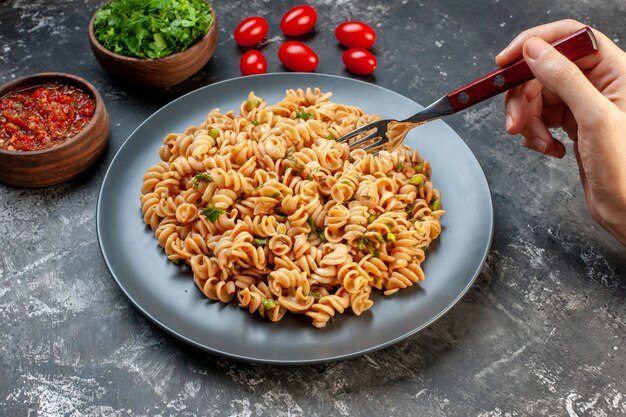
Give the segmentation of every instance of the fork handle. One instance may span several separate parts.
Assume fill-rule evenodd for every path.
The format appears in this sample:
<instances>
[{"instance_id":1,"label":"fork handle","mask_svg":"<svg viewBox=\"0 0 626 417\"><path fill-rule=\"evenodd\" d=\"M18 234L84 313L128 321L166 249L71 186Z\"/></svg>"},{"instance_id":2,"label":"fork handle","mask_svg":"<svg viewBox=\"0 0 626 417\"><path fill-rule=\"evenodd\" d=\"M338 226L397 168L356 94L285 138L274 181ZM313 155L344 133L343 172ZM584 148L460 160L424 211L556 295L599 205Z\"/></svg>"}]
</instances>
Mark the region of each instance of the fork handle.
<instances>
[{"instance_id":1,"label":"fork handle","mask_svg":"<svg viewBox=\"0 0 626 417\"><path fill-rule=\"evenodd\" d=\"M447 97L453 110L457 112L508 90L534 78L533 74L523 58L507 66L490 73L448 94ZM583 28L571 34L552 43L553 47L573 62L598 50L595 37L592 31L588 26Z\"/></svg>"}]
</instances>

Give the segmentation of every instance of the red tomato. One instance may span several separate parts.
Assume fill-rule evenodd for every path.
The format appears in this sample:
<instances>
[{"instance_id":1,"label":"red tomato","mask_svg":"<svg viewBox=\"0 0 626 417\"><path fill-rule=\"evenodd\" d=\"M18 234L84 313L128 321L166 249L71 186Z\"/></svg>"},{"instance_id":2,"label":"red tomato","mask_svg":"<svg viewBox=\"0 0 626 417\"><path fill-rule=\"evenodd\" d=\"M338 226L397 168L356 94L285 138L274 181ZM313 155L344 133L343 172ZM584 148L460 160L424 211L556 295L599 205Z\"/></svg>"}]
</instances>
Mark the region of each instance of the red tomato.
<instances>
[{"instance_id":1,"label":"red tomato","mask_svg":"<svg viewBox=\"0 0 626 417\"><path fill-rule=\"evenodd\" d=\"M343 57L343 61L348 70L360 75L366 75L370 74L375 70L377 63L375 56L370 52L364 49L355 48L344 51Z\"/></svg>"},{"instance_id":2,"label":"red tomato","mask_svg":"<svg viewBox=\"0 0 626 417\"><path fill-rule=\"evenodd\" d=\"M240 70L242 75L262 74L267 72L267 61L264 55L260 51L256 50L249 50L243 54L240 60Z\"/></svg>"},{"instance_id":3,"label":"red tomato","mask_svg":"<svg viewBox=\"0 0 626 417\"><path fill-rule=\"evenodd\" d=\"M241 21L234 30L234 37L235 41L238 45L246 47L249 46L253 46L259 43L264 39L268 32L268 23L262 16L251 16Z\"/></svg>"},{"instance_id":4,"label":"red tomato","mask_svg":"<svg viewBox=\"0 0 626 417\"><path fill-rule=\"evenodd\" d=\"M336 38L340 43L349 48L358 48L369 49L374 45L376 38L376 33L370 26L362 22L356 21L347 21L336 27L335 34Z\"/></svg>"},{"instance_id":5,"label":"red tomato","mask_svg":"<svg viewBox=\"0 0 626 417\"><path fill-rule=\"evenodd\" d=\"M288 41L281 45L278 51L278 56L280 60L287 69L298 72L311 72L318 66L318 57L314 50L301 42L293 41Z\"/></svg>"},{"instance_id":6,"label":"red tomato","mask_svg":"<svg viewBox=\"0 0 626 417\"><path fill-rule=\"evenodd\" d=\"M300 36L310 31L315 25L317 18L317 12L313 7L306 5L302 5L291 8L284 14L281 20L280 26L283 33L288 36Z\"/></svg>"}]
</instances>

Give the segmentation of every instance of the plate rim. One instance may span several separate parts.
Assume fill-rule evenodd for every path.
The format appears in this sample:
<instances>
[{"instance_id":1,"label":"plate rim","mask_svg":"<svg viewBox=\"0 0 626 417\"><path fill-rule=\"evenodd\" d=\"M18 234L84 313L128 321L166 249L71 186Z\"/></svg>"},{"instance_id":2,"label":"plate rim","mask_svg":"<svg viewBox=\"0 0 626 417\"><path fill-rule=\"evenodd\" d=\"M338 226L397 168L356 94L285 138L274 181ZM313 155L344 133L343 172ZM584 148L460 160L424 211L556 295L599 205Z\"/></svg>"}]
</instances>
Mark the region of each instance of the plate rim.
<instances>
[{"instance_id":1,"label":"plate rim","mask_svg":"<svg viewBox=\"0 0 626 417\"><path fill-rule=\"evenodd\" d=\"M111 263L104 249L102 238L100 214L102 210L103 191L112 168L125 146L138 131L158 114L176 102L200 91L221 84L252 78L261 78L310 76L324 78L332 78L354 83L363 84L383 90L394 95L411 101L421 107L424 107L411 98L379 85L356 79L330 74L293 72L289 73L274 72L264 74L236 77L205 85L190 91L168 102L156 110L135 128L122 143L109 163L99 188L95 214L97 239L99 248L109 273L113 278L119 288L132 305L154 324L162 330L180 340L207 353L218 355L239 361L264 364L292 366L311 365L347 360L384 349L420 332L433 324L451 310L466 294L474 284L481 272L489 255L493 241L495 225L495 220L492 191L484 170L479 160L465 141L456 131L446 124L461 140L476 162L487 187L489 201L487 205L490 218L488 239L485 252L471 278L461 292L441 311L419 326L399 336L374 346L364 348L354 352L324 358L308 359L287 359L281 360L253 357L246 355L235 354L205 345L186 336L161 322L137 302L129 293L115 273Z\"/></svg>"}]
</instances>

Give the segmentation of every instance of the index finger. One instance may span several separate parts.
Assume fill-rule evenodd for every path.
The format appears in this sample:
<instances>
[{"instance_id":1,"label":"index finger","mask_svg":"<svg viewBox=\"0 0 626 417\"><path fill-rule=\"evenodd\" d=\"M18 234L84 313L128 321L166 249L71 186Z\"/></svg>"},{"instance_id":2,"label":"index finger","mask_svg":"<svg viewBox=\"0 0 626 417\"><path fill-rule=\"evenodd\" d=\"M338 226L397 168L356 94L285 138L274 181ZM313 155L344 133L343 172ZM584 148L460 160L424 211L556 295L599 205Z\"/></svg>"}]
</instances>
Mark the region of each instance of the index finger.
<instances>
[{"instance_id":1,"label":"index finger","mask_svg":"<svg viewBox=\"0 0 626 417\"><path fill-rule=\"evenodd\" d=\"M522 32L515 38L510 43L501 53L496 56L496 63L500 66L505 66L522 57L523 46L527 40L533 37L538 37L550 43L562 38L586 26L582 23L571 19L567 19L542 25L528 29ZM587 70L596 66L602 59L602 53L596 53L575 61L580 68ZM605 50L613 44L606 36L594 29L592 29L598 43L598 47L599 51Z\"/></svg>"}]
</instances>

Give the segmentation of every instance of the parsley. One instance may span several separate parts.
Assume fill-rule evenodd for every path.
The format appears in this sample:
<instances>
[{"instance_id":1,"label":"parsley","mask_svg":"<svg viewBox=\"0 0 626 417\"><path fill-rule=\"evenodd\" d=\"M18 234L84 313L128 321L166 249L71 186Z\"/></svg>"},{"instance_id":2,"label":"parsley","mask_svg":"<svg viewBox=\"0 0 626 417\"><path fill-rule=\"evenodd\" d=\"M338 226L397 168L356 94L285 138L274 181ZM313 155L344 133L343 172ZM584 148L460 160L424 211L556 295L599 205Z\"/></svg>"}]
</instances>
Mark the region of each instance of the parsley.
<instances>
[{"instance_id":1,"label":"parsley","mask_svg":"<svg viewBox=\"0 0 626 417\"><path fill-rule=\"evenodd\" d=\"M424 164L422 161L414 166L415 171L418 173L422 173L424 165Z\"/></svg>"},{"instance_id":2,"label":"parsley","mask_svg":"<svg viewBox=\"0 0 626 417\"><path fill-rule=\"evenodd\" d=\"M219 131L217 129L213 128L209 131L209 136L210 136L214 139L216 139L219 135Z\"/></svg>"},{"instance_id":3,"label":"parsley","mask_svg":"<svg viewBox=\"0 0 626 417\"><path fill-rule=\"evenodd\" d=\"M197 173L194 177L192 181L192 188L196 189L200 181L210 182L214 181L211 176L205 173Z\"/></svg>"},{"instance_id":4,"label":"parsley","mask_svg":"<svg viewBox=\"0 0 626 417\"><path fill-rule=\"evenodd\" d=\"M393 233L389 232L388 234L387 232L386 238L385 236L386 241L392 243L396 243L396 237Z\"/></svg>"},{"instance_id":5,"label":"parsley","mask_svg":"<svg viewBox=\"0 0 626 417\"><path fill-rule=\"evenodd\" d=\"M326 139L329 140L335 140L336 138L334 134L330 133L327 137Z\"/></svg>"},{"instance_id":6,"label":"parsley","mask_svg":"<svg viewBox=\"0 0 626 417\"><path fill-rule=\"evenodd\" d=\"M424 251L430 250L429 249L429 245L426 245L419 248Z\"/></svg>"},{"instance_id":7,"label":"parsley","mask_svg":"<svg viewBox=\"0 0 626 417\"><path fill-rule=\"evenodd\" d=\"M310 174L307 175L307 180L312 181L314 181L314 179L312 175Z\"/></svg>"},{"instance_id":8,"label":"parsley","mask_svg":"<svg viewBox=\"0 0 626 417\"><path fill-rule=\"evenodd\" d=\"M254 126L258 126L262 124L258 121L253 121L251 122Z\"/></svg>"},{"instance_id":9,"label":"parsley","mask_svg":"<svg viewBox=\"0 0 626 417\"><path fill-rule=\"evenodd\" d=\"M248 111L250 111L260 105L260 101L259 100L255 100L257 101L251 99L246 102L245 109Z\"/></svg>"},{"instance_id":10,"label":"parsley","mask_svg":"<svg viewBox=\"0 0 626 417\"><path fill-rule=\"evenodd\" d=\"M307 223L310 225L311 229L311 233L309 235L310 238L312 234L316 234L323 243L327 242L327 240L324 233L324 228L318 228L315 224L314 220L311 216L307 219Z\"/></svg>"},{"instance_id":11,"label":"parsley","mask_svg":"<svg viewBox=\"0 0 626 417\"><path fill-rule=\"evenodd\" d=\"M374 233L374 237L380 242L383 243L384 241L384 240L383 236L379 233Z\"/></svg>"},{"instance_id":12,"label":"parsley","mask_svg":"<svg viewBox=\"0 0 626 417\"><path fill-rule=\"evenodd\" d=\"M302 119L306 121L307 120L312 117L313 117L313 114L311 113L306 112L302 110L296 112L296 116L295 119Z\"/></svg>"},{"instance_id":13,"label":"parsley","mask_svg":"<svg viewBox=\"0 0 626 417\"><path fill-rule=\"evenodd\" d=\"M275 300L273 299L264 299L263 298L262 303L266 310L269 310L274 308L277 307L277 304Z\"/></svg>"},{"instance_id":14,"label":"parsley","mask_svg":"<svg viewBox=\"0 0 626 417\"><path fill-rule=\"evenodd\" d=\"M97 11L93 26L95 36L100 44L105 48L117 54L140 58L158 59L184 50L194 44L206 34L213 23L213 17L208 3L203 0L151 0L147 1L131 0L114 0Z\"/></svg>"},{"instance_id":15,"label":"parsley","mask_svg":"<svg viewBox=\"0 0 626 417\"><path fill-rule=\"evenodd\" d=\"M276 199L279 199L281 197L281 193L279 192L277 192L273 194L269 197Z\"/></svg>"},{"instance_id":16,"label":"parsley","mask_svg":"<svg viewBox=\"0 0 626 417\"><path fill-rule=\"evenodd\" d=\"M440 204L439 200L435 199L434 199L431 204L431 207L433 211L436 211L440 209Z\"/></svg>"},{"instance_id":17,"label":"parsley","mask_svg":"<svg viewBox=\"0 0 626 417\"><path fill-rule=\"evenodd\" d=\"M368 219L368 223L370 223L370 224L374 222L378 217L377 215L373 214L371 215L370 215Z\"/></svg>"},{"instance_id":18,"label":"parsley","mask_svg":"<svg viewBox=\"0 0 626 417\"><path fill-rule=\"evenodd\" d=\"M409 179L409 182L411 185L418 186L423 182L423 177L419 175L415 175Z\"/></svg>"},{"instance_id":19,"label":"parsley","mask_svg":"<svg viewBox=\"0 0 626 417\"><path fill-rule=\"evenodd\" d=\"M396 166L396 171L400 172L401 171L404 169L404 165L402 161L399 161L397 165Z\"/></svg>"},{"instance_id":20,"label":"parsley","mask_svg":"<svg viewBox=\"0 0 626 417\"><path fill-rule=\"evenodd\" d=\"M253 243L254 246L264 246L268 244L268 239L266 238L254 238L252 243Z\"/></svg>"},{"instance_id":21,"label":"parsley","mask_svg":"<svg viewBox=\"0 0 626 417\"><path fill-rule=\"evenodd\" d=\"M312 290L309 292L309 296L313 297L315 300L319 300L321 298L321 294L317 291Z\"/></svg>"},{"instance_id":22,"label":"parsley","mask_svg":"<svg viewBox=\"0 0 626 417\"><path fill-rule=\"evenodd\" d=\"M206 217L212 222L214 222L218 219L220 215L224 214L225 210L221 208L217 208L212 205L208 205L202 210L202 214Z\"/></svg>"},{"instance_id":23,"label":"parsley","mask_svg":"<svg viewBox=\"0 0 626 417\"><path fill-rule=\"evenodd\" d=\"M407 205L406 209L405 207L405 212L409 213L413 213L412 212L414 208L415 204L414 203L412 204Z\"/></svg>"}]
</instances>

